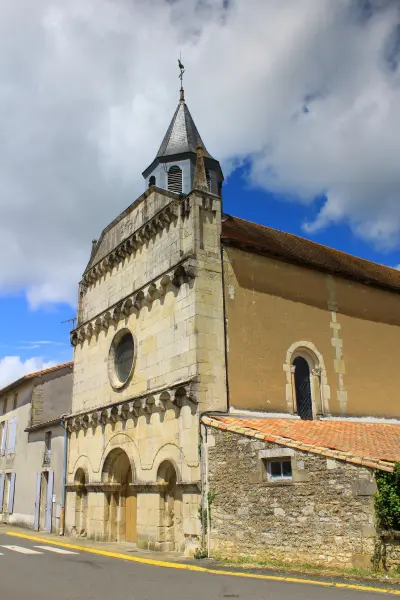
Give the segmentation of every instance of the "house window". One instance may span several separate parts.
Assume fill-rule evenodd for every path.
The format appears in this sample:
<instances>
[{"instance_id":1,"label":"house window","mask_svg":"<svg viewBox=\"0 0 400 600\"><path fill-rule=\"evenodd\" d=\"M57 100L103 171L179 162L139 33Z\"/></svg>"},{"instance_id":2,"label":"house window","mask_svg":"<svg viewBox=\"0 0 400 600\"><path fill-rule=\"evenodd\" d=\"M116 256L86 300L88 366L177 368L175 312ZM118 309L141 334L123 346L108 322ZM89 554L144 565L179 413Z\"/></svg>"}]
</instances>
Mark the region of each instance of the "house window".
<instances>
[{"instance_id":1,"label":"house window","mask_svg":"<svg viewBox=\"0 0 400 600\"><path fill-rule=\"evenodd\" d=\"M264 460L265 467L268 481L292 480L292 465L290 456L283 458Z\"/></svg>"},{"instance_id":2,"label":"house window","mask_svg":"<svg viewBox=\"0 0 400 600\"><path fill-rule=\"evenodd\" d=\"M13 409L14 411L17 407L18 399L18 393L16 393L14 394L13 403Z\"/></svg>"},{"instance_id":3,"label":"house window","mask_svg":"<svg viewBox=\"0 0 400 600\"><path fill-rule=\"evenodd\" d=\"M157 185L156 184L156 178L153 174L149 179L148 186L149 184L149 187Z\"/></svg>"},{"instance_id":4,"label":"house window","mask_svg":"<svg viewBox=\"0 0 400 600\"><path fill-rule=\"evenodd\" d=\"M43 466L45 466L50 465L51 459L51 449L52 433L53 432L49 431L45 433L45 445L43 461Z\"/></svg>"},{"instance_id":5,"label":"house window","mask_svg":"<svg viewBox=\"0 0 400 600\"><path fill-rule=\"evenodd\" d=\"M7 397L5 397L4 399L3 397L2 404L2 414L4 415L7 411Z\"/></svg>"},{"instance_id":6,"label":"house window","mask_svg":"<svg viewBox=\"0 0 400 600\"><path fill-rule=\"evenodd\" d=\"M170 167L168 171L168 190L178 193L182 193L182 170L177 166L175 165Z\"/></svg>"}]
</instances>

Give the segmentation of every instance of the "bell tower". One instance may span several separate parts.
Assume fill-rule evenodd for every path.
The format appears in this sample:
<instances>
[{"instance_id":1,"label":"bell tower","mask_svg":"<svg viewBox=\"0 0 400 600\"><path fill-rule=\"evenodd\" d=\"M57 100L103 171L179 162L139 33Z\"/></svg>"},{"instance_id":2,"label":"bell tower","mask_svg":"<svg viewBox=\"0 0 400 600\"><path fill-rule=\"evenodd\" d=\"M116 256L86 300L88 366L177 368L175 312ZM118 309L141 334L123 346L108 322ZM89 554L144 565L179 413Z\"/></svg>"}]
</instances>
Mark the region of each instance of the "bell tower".
<instances>
[{"instance_id":1,"label":"bell tower","mask_svg":"<svg viewBox=\"0 0 400 600\"><path fill-rule=\"evenodd\" d=\"M179 59L181 85L179 102L170 124L155 158L151 164L142 174L146 182L146 188L153 185L159 188L168 190L179 194L186 195L192 191L194 184L198 147L202 148L208 192L221 197L223 176L219 162L210 155L203 142L186 103L183 86L183 78L184 68Z\"/></svg>"}]
</instances>

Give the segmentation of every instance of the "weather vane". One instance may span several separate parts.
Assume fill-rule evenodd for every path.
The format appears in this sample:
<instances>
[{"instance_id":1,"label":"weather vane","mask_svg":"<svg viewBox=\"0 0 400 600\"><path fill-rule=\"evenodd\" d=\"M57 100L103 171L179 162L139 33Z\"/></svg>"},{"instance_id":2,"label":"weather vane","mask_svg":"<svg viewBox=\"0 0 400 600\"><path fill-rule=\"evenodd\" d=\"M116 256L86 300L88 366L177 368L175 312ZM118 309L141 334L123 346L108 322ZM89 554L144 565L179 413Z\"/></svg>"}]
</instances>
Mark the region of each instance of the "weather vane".
<instances>
[{"instance_id":1,"label":"weather vane","mask_svg":"<svg viewBox=\"0 0 400 600\"><path fill-rule=\"evenodd\" d=\"M180 71L179 78L181 82L180 95L180 100L183 101L184 101L183 79L183 75L185 71L184 66L181 61L181 54L178 60L178 64Z\"/></svg>"}]
</instances>

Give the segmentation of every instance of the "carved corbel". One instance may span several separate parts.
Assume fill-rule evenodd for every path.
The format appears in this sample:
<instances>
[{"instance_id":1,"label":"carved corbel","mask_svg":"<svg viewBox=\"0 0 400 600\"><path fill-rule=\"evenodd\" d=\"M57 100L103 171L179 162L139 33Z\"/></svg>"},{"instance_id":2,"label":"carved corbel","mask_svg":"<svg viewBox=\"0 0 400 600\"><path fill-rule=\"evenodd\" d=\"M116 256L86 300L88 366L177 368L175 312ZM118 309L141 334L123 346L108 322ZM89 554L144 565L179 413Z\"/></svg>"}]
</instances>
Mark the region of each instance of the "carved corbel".
<instances>
[{"instance_id":1,"label":"carved corbel","mask_svg":"<svg viewBox=\"0 0 400 600\"><path fill-rule=\"evenodd\" d=\"M75 347L78 343L78 336L76 332L74 331L75 332L71 332L70 337L70 341L71 345Z\"/></svg>"},{"instance_id":2,"label":"carved corbel","mask_svg":"<svg viewBox=\"0 0 400 600\"><path fill-rule=\"evenodd\" d=\"M186 275L184 267L181 265L174 270L173 274L173 278L172 282L175 287L179 288L185 281Z\"/></svg>"},{"instance_id":3,"label":"carved corbel","mask_svg":"<svg viewBox=\"0 0 400 600\"><path fill-rule=\"evenodd\" d=\"M151 304L154 300L156 296L157 292L156 284L152 283L150 285L145 288L144 295L145 299L148 304Z\"/></svg>"},{"instance_id":4,"label":"carved corbel","mask_svg":"<svg viewBox=\"0 0 400 600\"><path fill-rule=\"evenodd\" d=\"M181 386L171 391L172 400L173 404L174 404L180 408L183 406L186 398L186 392L185 387Z\"/></svg>"},{"instance_id":5,"label":"carved corbel","mask_svg":"<svg viewBox=\"0 0 400 600\"><path fill-rule=\"evenodd\" d=\"M107 409L104 409L100 412L100 416L99 420L104 426L107 422L109 417L109 413L108 413Z\"/></svg>"},{"instance_id":6,"label":"carved corbel","mask_svg":"<svg viewBox=\"0 0 400 600\"><path fill-rule=\"evenodd\" d=\"M128 317L130 314L133 307L133 303L131 298L128 298L122 305L121 311L123 316Z\"/></svg>"},{"instance_id":7,"label":"carved corbel","mask_svg":"<svg viewBox=\"0 0 400 600\"><path fill-rule=\"evenodd\" d=\"M142 400L141 398L141 406L142 410L146 413L151 414L151 407L147 400L147 398L143 398Z\"/></svg>"},{"instance_id":8,"label":"carved corbel","mask_svg":"<svg viewBox=\"0 0 400 600\"><path fill-rule=\"evenodd\" d=\"M121 316L121 310L122 306L123 305L119 304L111 311L111 319L114 323L118 323L119 320Z\"/></svg>"},{"instance_id":9,"label":"carved corbel","mask_svg":"<svg viewBox=\"0 0 400 600\"><path fill-rule=\"evenodd\" d=\"M133 417L137 419L139 416L139 412L135 401L129 403L129 411L132 415Z\"/></svg>"},{"instance_id":10,"label":"carved corbel","mask_svg":"<svg viewBox=\"0 0 400 600\"><path fill-rule=\"evenodd\" d=\"M73 422L73 428L77 431L79 431L81 428L82 424L82 420L80 416L76 416Z\"/></svg>"},{"instance_id":11,"label":"carved corbel","mask_svg":"<svg viewBox=\"0 0 400 600\"><path fill-rule=\"evenodd\" d=\"M157 283L157 289L159 294L161 295L165 295L168 285L172 283L172 273L170 274L165 274Z\"/></svg>"},{"instance_id":12,"label":"carved corbel","mask_svg":"<svg viewBox=\"0 0 400 600\"><path fill-rule=\"evenodd\" d=\"M108 416L108 418L111 423L115 423L118 419L118 409L117 407L113 407L107 410Z\"/></svg>"},{"instance_id":13,"label":"carved corbel","mask_svg":"<svg viewBox=\"0 0 400 600\"><path fill-rule=\"evenodd\" d=\"M188 262L184 264L185 277L186 281L188 281L195 278L197 273L197 270L195 262L191 260L188 261Z\"/></svg>"},{"instance_id":14,"label":"carved corbel","mask_svg":"<svg viewBox=\"0 0 400 600\"><path fill-rule=\"evenodd\" d=\"M118 415L120 418L120 419L125 421L128 419L130 410L129 404L124 404L118 408Z\"/></svg>"},{"instance_id":15,"label":"carved corbel","mask_svg":"<svg viewBox=\"0 0 400 600\"><path fill-rule=\"evenodd\" d=\"M102 413L97 412L99 411L94 411L90 416L90 423L93 427L97 427L98 423L99 423L100 415Z\"/></svg>"},{"instance_id":16,"label":"carved corbel","mask_svg":"<svg viewBox=\"0 0 400 600\"><path fill-rule=\"evenodd\" d=\"M165 411L167 406L167 402L170 400L170 396L169 392L163 392L160 394L158 394L154 396L154 401L155 407L159 410L163 412Z\"/></svg>"},{"instance_id":17,"label":"carved corbel","mask_svg":"<svg viewBox=\"0 0 400 600\"><path fill-rule=\"evenodd\" d=\"M86 413L81 419L81 426L83 429L87 429L89 426L89 417Z\"/></svg>"},{"instance_id":18,"label":"carved corbel","mask_svg":"<svg viewBox=\"0 0 400 600\"><path fill-rule=\"evenodd\" d=\"M94 331L96 334L100 332L102 328L102 320L99 316L94 322L94 328L93 326Z\"/></svg>"},{"instance_id":19,"label":"carved corbel","mask_svg":"<svg viewBox=\"0 0 400 600\"><path fill-rule=\"evenodd\" d=\"M134 295L133 299L133 303L134 307L138 310L140 310L145 297L143 291L139 291L138 293Z\"/></svg>"},{"instance_id":20,"label":"carved corbel","mask_svg":"<svg viewBox=\"0 0 400 600\"><path fill-rule=\"evenodd\" d=\"M107 330L109 328L111 319L111 315L109 311L103 315L101 324L103 329Z\"/></svg>"}]
</instances>

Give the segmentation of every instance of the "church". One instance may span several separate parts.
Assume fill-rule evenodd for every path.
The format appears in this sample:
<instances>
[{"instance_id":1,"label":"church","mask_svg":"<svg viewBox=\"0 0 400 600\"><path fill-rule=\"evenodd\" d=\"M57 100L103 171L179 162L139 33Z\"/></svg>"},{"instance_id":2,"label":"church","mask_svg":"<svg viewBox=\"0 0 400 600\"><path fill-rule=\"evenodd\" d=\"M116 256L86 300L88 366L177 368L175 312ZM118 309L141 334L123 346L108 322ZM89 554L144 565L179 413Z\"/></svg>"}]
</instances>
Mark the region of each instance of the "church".
<instances>
[{"instance_id":1,"label":"church","mask_svg":"<svg viewBox=\"0 0 400 600\"><path fill-rule=\"evenodd\" d=\"M65 532L98 540L131 542L144 549L219 556L292 557L305 555L317 562L334 561L357 566L371 559L378 530L374 513L375 472L391 473L400 459L400 373L395 363L400 342L400 272L282 232L223 213L223 174L219 161L209 153L190 114L181 86L179 102L155 159L144 171L145 192L109 224L92 244L91 257L80 281L76 328L71 333L74 356L72 411L68 418L68 458ZM400 565L400 549L394 546L387 551Z\"/></svg>"}]
</instances>

